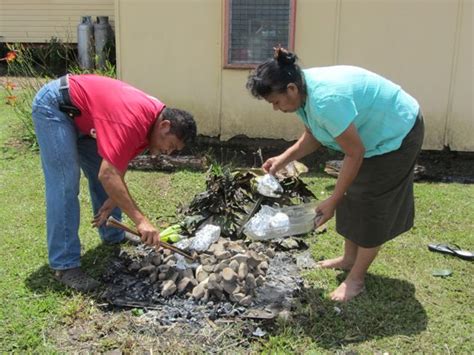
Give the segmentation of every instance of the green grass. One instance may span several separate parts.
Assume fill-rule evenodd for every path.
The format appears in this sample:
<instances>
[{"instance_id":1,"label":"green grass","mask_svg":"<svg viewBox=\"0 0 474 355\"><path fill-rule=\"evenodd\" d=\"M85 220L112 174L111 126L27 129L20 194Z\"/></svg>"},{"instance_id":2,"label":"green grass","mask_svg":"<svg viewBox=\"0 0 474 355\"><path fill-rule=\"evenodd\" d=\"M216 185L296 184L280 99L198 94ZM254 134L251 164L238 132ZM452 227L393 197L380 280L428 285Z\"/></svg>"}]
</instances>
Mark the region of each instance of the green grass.
<instances>
[{"instance_id":1,"label":"green grass","mask_svg":"<svg viewBox=\"0 0 474 355\"><path fill-rule=\"evenodd\" d=\"M417 209L416 226L410 232L387 243L371 268L367 279L366 292L348 304L337 305L329 301L327 297L345 275L335 271L310 271L304 274L309 287L301 297L291 321L278 323L269 333L268 337L252 343L251 349L237 349L243 352L247 350L266 353L329 353L353 351L363 353L473 353L473 264L456 258L429 252L426 246L432 242L455 243L474 251L474 185L416 183L415 190ZM95 324L90 329L114 328L104 313L98 308L93 298L65 290L51 279L47 263L45 236L45 217L43 177L38 152L30 151L12 141L21 129L7 106L1 105L0 111L0 187L2 232L0 240L0 352L16 352L53 353L62 351L57 337L51 337L51 330L67 332L71 327L79 322ZM189 202L194 194L203 190L205 176L199 173L182 171L171 174L136 172L130 171L127 176L131 191L141 207L158 224L174 222L177 205ZM100 274L114 250L101 244L96 232L88 226L91 215L86 183L82 180L80 200L82 208L80 233L84 248L83 265L94 275ZM310 238L311 250L315 259L337 256L342 252L342 239L334 231L334 222L330 222L328 233ZM328 195L335 180L315 175L304 178L312 189L321 199ZM94 352L110 350L122 346L109 338L104 338L92 347ZM448 268L454 272L450 278L432 277L432 270ZM132 332L125 323L119 330L123 333ZM85 333L81 337L85 343L94 338ZM132 350L135 345L122 345ZM156 344L155 351L161 350Z\"/></svg>"},{"instance_id":2,"label":"green grass","mask_svg":"<svg viewBox=\"0 0 474 355\"><path fill-rule=\"evenodd\" d=\"M387 243L382 250L372 266L366 282L366 292L346 305L337 305L341 311L338 315L327 296L346 275L342 272L327 270L310 271L305 275L311 287L303 299L308 303L299 305L299 318L280 328L264 347L267 352L277 352L281 350L298 353L342 350L369 353L379 352L472 353L473 329L473 265L469 262L427 251L427 244L435 242L457 243L470 251L474 249L473 233L474 229L474 186L455 184L439 184L419 183L414 186L417 210L416 227L409 232ZM311 249L315 259L339 256L342 249L342 238L334 232L334 222L330 222L329 232L313 240ZM324 187L331 183L326 179L310 179L314 191L325 191ZM447 278L433 277L432 270L446 268L452 270L452 276Z\"/></svg>"}]
</instances>

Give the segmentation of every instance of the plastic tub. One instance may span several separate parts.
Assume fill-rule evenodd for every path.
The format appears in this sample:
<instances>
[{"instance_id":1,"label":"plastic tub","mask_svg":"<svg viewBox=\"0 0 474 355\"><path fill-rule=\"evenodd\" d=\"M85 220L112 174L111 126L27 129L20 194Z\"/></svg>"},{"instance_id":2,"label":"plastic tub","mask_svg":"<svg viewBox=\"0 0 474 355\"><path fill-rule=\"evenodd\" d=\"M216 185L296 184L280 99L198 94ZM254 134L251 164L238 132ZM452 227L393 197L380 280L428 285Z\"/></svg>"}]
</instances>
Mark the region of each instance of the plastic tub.
<instances>
[{"instance_id":1,"label":"plastic tub","mask_svg":"<svg viewBox=\"0 0 474 355\"><path fill-rule=\"evenodd\" d=\"M280 238L295 235L305 234L314 229L314 225L316 202L292 206L278 207L262 206L261 210L247 222L243 230L245 235L256 240L266 240ZM272 227L269 222L274 215L279 212L285 213L289 218L289 224L284 227Z\"/></svg>"}]
</instances>

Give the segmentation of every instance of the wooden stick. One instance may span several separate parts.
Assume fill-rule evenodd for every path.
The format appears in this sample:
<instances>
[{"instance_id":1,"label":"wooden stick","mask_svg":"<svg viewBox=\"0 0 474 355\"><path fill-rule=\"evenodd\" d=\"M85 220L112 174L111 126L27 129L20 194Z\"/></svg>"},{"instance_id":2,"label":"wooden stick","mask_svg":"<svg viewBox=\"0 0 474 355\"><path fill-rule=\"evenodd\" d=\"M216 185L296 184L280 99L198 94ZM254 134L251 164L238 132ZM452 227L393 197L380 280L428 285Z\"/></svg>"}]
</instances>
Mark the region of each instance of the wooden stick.
<instances>
[{"instance_id":1,"label":"wooden stick","mask_svg":"<svg viewBox=\"0 0 474 355\"><path fill-rule=\"evenodd\" d=\"M107 219L106 226L118 228L128 232L137 236L141 237L141 234L136 230L122 223L117 220L112 216L111 216ZM197 255L193 256L189 254L185 251L170 244L166 242L162 241L160 241L160 246L175 252L189 259L194 261Z\"/></svg>"}]
</instances>

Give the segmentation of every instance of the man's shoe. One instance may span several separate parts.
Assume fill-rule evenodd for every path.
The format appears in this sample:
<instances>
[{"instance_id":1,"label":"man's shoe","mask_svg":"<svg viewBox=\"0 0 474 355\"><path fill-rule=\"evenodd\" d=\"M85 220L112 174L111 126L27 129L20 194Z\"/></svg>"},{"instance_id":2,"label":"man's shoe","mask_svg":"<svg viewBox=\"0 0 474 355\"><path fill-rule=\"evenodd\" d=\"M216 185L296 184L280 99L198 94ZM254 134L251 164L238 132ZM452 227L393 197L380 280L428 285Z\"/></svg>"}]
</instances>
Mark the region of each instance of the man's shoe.
<instances>
[{"instance_id":1,"label":"man's shoe","mask_svg":"<svg viewBox=\"0 0 474 355\"><path fill-rule=\"evenodd\" d=\"M76 267L78 268L74 268L63 270L54 270L54 274L53 276L55 279L63 284L80 292L89 292L95 290L101 286L101 283L97 281L88 275L83 272L80 267Z\"/></svg>"}]
</instances>

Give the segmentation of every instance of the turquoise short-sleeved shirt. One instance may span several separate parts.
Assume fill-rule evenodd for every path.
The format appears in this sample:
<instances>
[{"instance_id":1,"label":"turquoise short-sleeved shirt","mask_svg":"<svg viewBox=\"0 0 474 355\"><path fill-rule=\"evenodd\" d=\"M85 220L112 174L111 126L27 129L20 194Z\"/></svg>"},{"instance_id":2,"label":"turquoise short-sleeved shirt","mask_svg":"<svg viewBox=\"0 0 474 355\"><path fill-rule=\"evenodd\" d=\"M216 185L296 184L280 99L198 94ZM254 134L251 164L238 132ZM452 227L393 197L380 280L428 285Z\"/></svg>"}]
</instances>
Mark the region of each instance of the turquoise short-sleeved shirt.
<instances>
[{"instance_id":1,"label":"turquoise short-sleeved shirt","mask_svg":"<svg viewBox=\"0 0 474 355\"><path fill-rule=\"evenodd\" d=\"M305 105L297 110L298 116L321 144L337 151L343 151L335 139L347 129L351 123L355 125L365 148L365 158L387 153L398 149L401 145L403 139L413 127L419 112L419 105L416 100L391 81L367 70L352 66L331 66L314 68L303 70L307 91L307 96Z\"/></svg>"}]
</instances>

